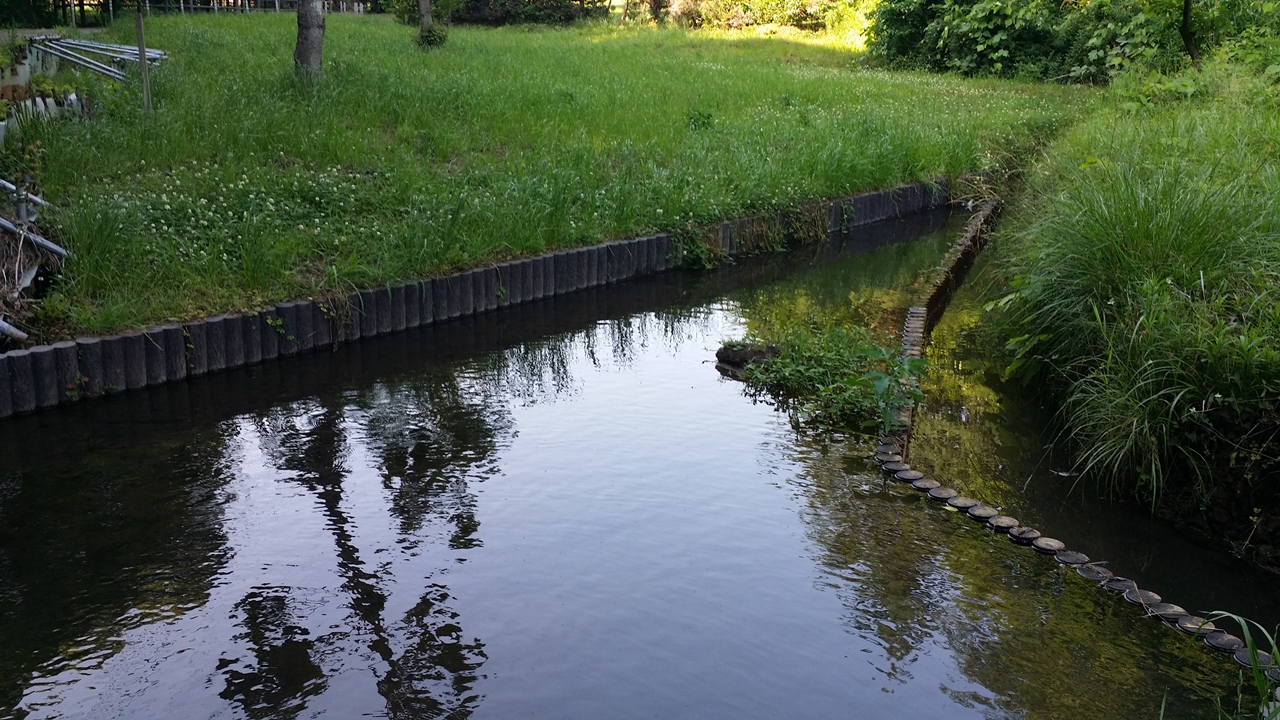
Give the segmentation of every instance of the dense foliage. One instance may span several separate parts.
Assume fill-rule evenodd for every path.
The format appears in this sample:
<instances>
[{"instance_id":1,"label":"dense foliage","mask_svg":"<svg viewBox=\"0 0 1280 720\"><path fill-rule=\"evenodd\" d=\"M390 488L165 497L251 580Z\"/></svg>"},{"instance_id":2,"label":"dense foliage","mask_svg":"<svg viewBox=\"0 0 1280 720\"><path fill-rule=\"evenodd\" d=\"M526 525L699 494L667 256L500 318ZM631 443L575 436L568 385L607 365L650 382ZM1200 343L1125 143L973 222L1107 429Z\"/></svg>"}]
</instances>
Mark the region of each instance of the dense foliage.
<instances>
[{"instance_id":1,"label":"dense foliage","mask_svg":"<svg viewBox=\"0 0 1280 720\"><path fill-rule=\"evenodd\" d=\"M1172 485L1183 503L1201 501L1224 481L1277 488L1276 443L1280 420L1280 169L1275 162L1280 132L1280 40L1255 32L1222 46L1201 72L1172 77L1151 73L1125 75L1115 84L1113 105L1066 134L1031 176L1030 200L1008 229L1003 247L1013 274L1014 292L999 303L1018 324L1010 333L1011 374L1054 379L1064 401L1064 426L1078 448L1083 465L1152 500Z\"/></svg>"},{"instance_id":2,"label":"dense foliage","mask_svg":"<svg viewBox=\"0 0 1280 720\"><path fill-rule=\"evenodd\" d=\"M977 74L996 74L1102 83L1136 65L1168 72L1188 62L1189 52L1182 33L1183 3L1177 0L879 0L874 8L870 48L893 66ZM1198 50L1253 28L1280 25L1280 3L1255 0L1193 0L1190 31Z\"/></svg>"},{"instance_id":3,"label":"dense foliage","mask_svg":"<svg viewBox=\"0 0 1280 720\"><path fill-rule=\"evenodd\" d=\"M435 0L432 4L433 17L438 21L493 25L520 23L562 24L589 17L602 17L608 14L607 0ZM387 10L403 23L416 26L420 20L417 0L386 0Z\"/></svg>"}]
</instances>

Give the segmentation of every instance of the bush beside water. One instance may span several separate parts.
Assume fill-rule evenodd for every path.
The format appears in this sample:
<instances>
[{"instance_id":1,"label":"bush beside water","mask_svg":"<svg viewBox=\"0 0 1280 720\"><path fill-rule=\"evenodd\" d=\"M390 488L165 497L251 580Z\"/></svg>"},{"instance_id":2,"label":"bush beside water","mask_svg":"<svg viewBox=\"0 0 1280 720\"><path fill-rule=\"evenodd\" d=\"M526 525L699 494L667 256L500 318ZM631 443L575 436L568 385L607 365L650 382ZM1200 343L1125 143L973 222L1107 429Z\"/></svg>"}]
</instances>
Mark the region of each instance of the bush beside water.
<instances>
[{"instance_id":1,"label":"bush beside water","mask_svg":"<svg viewBox=\"0 0 1280 720\"><path fill-rule=\"evenodd\" d=\"M1049 378L1063 402L1062 424L1084 467L1103 482L1154 503L1164 502L1225 531L1240 551L1272 564L1280 563L1280 469L1274 449L1280 417L1280 168L1275 162L1280 131L1280 41L1257 35L1222 46L1201 72L1168 77L1155 73L1129 73L1113 86L1113 102L1060 139L1030 175L1026 201L1005 228L1001 244L1014 292L992 305L1007 313L1011 375ZM1168 89L1190 86L1190 94Z\"/></svg>"}]
</instances>

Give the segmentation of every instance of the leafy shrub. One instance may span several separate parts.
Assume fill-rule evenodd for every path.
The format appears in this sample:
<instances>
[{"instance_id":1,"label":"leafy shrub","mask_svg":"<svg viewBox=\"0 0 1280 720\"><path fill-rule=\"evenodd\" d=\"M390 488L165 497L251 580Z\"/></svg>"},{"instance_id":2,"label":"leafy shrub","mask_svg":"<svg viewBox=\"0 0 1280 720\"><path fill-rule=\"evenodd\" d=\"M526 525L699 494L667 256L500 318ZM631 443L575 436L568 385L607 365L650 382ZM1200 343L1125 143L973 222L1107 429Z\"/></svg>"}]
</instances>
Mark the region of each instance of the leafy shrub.
<instances>
[{"instance_id":1,"label":"leafy shrub","mask_svg":"<svg viewBox=\"0 0 1280 720\"><path fill-rule=\"evenodd\" d=\"M433 13L437 20L492 25L531 23L563 24L587 17L607 16L608 3L603 0L437 0L431 4ZM386 9L400 21L410 25L418 25L419 13L416 0L388 0Z\"/></svg>"},{"instance_id":2,"label":"leafy shrub","mask_svg":"<svg viewBox=\"0 0 1280 720\"><path fill-rule=\"evenodd\" d=\"M456 21L469 23L495 25L527 23L562 24L589 17L607 17L608 5L601 0L463 0L462 5L450 16Z\"/></svg>"},{"instance_id":3,"label":"leafy shrub","mask_svg":"<svg viewBox=\"0 0 1280 720\"><path fill-rule=\"evenodd\" d=\"M974 74L990 74L1074 80L1081 82L1105 82L1134 66L1171 72L1187 59L1180 31L1182 6L1179 0L1106 0L1057 2L1052 0L882 0L872 11L871 50L891 65ZM1216 42L1247 30L1275 22L1275 4L1228 0L1201 0L1196 2L1192 30L1199 43Z\"/></svg>"},{"instance_id":4,"label":"leafy shrub","mask_svg":"<svg viewBox=\"0 0 1280 720\"><path fill-rule=\"evenodd\" d=\"M672 0L668 13L670 20L687 27L703 26L730 29L737 29L758 25L783 25L807 29L844 29L854 24L864 4L863 0Z\"/></svg>"},{"instance_id":5,"label":"leafy shrub","mask_svg":"<svg viewBox=\"0 0 1280 720\"><path fill-rule=\"evenodd\" d=\"M386 10L402 23L413 26L417 26L421 20L417 0L386 0ZM434 20L447 22L452 14L461 4L462 0L432 0L432 14Z\"/></svg>"}]
</instances>

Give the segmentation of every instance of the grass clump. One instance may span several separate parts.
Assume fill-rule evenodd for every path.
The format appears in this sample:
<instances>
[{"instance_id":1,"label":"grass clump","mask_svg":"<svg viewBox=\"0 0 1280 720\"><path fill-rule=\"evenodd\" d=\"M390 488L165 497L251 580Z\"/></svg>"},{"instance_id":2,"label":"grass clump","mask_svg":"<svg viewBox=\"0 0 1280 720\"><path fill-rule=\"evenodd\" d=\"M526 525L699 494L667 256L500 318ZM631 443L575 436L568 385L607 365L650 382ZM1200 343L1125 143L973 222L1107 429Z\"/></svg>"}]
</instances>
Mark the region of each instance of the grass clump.
<instances>
[{"instance_id":1,"label":"grass clump","mask_svg":"<svg viewBox=\"0 0 1280 720\"><path fill-rule=\"evenodd\" d=\"M383 17L329 16L322 85L298 85L290 70L295 21L285 13L148 19L148 41L172 55L151 74L155 114L142 115L132 82L99 104L88 121L29 122L10 135L0 170L33 172L44 194L60 211L46 215L73 256L33 325L42 339L245 309L276 301L408 279L556 249L787 208L864 189L981 169L993 148L1022 147L1076 117L1092 95L1072 89L858 70L848 49L767 38L648 28L453 28L446 46L425 54L414 47L414 30ZM127 42L133 31L128 22L109 28L104 39Z\"/></svg>"},{"instance_id":2,"label":"grass clump","mask_svg":"<svg viewBox=\"0 0 1280 720\"><path fill-rule=\"evenodd\" d=\"M1079 452L1080 465L1155 503L1167 489L1183 507L1200 507L1224 482L1250 484L1264 495L1275 495L1276 461L1272 445L1280 418L1276 403L1280 380L1280 171L1275 164L1280 128L1276 87L1263 66L1255 69L1220 55L1204 72L1171 79L1144 74L1116 83L1114 104L1063 136L1031 176L1028 200L1006 229L1004 249L1015 291L999 303L1011 311L1011 373L1052 376L1064 402L1063 423ZM1190 100L1159 93L1170 84L1193 87Z\"/></svg>"},{"instance_id":3,"label":"grass clump","mask_svg":"<svg viewBox=\"0 0 1280 720\"><path fill-rule=\"evenodd\" d=\"M866 432L891 429L896 421L896 411L905 403L920 400L919 380L926 364L920 358L904 358L887 334L870 328L864 310L866 299L856 292L850 293L849 303L819 304L803 289L774 292L758 299L748 315L750 319L747 337L728 346L740 349L748 347L765 348L765 359L747 364L742 372L747 383L759 392L768 395L791 415L793 424L845 431Z\"/></svg>"}]
</instances>

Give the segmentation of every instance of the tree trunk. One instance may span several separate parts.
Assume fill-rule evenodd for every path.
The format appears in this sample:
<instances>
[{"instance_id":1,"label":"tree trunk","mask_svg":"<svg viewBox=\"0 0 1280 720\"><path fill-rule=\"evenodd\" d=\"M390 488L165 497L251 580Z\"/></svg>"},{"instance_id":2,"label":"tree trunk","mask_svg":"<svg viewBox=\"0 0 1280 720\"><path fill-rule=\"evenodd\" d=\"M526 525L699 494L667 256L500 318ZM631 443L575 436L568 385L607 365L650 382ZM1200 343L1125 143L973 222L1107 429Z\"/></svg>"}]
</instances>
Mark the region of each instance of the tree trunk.
<instances>
[{"instance_id":1,"label":"tree trunk","mask_svg":"<svg viewBox=\"0 0 1280 720\"><path fill-rule=\"evenodd\" d=\"M298 76L316 80L320 80L322 73L322 51L325 23L320 0L297 0L297 22L298 30L294 56L295 64L295 71Z\"/></svg>"},{"instance_id":2,"label":"tree trunk","mask_svg":"<svg viewBox=\"0 0 1280 720\"><path fill-rule=\"evenodd\" d=\"M420 37L426 37L433 24L431 5L431 0L417 0L418 7L420 14Z\"/></svg>"},{"instance_id":3,"label":"tree trunk","mask_svg":"<svg viewBox=\"0 0 1280 720\"><path fill-rule=\"evenodd\" d=\"M1195 68L1198 72L1201 67L1201 58L1192 29L1191 23L1192 17L1192 4L1193 0L1183 0L1183 4L1182 21L1180 29L1180 33L1185 47L1193 62Z\"/></svg>"}]
</instances>

